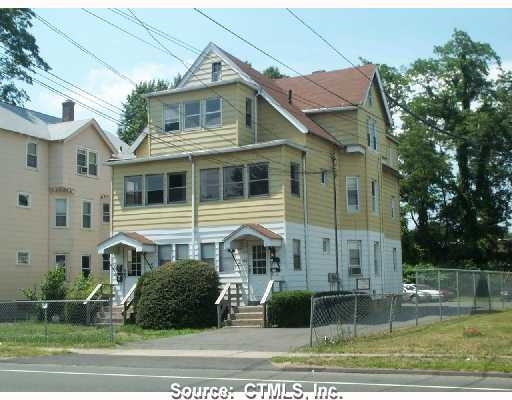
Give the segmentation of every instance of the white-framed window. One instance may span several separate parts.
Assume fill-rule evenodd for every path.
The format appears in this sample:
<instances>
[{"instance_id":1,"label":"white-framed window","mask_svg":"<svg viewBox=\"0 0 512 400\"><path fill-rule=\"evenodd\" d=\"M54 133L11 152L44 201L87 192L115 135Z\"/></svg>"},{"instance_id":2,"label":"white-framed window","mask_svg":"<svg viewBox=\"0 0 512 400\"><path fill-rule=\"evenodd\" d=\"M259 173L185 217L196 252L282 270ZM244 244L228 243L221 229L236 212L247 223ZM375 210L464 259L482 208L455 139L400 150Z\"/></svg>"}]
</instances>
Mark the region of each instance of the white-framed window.
<instances>
[{"instance_id":1,"label":"white-framed window","mask_svg":"<svg viewBox=\"0 0 512 400\"><path fill-rule=\"evenodd\" d=\"M59 254L55 254L55 267L59 267L63 269L64 270L66 279L67 279L67 268L66 270L67 262L67 254L63 253L57 253Z\"/></svg>"},{"instance_id":2,"label":"white-framed window","mask_svg":"<svg viewBox=\"0 0 512 400\"><path fill-rule=\"evenodd\" d=\"M168 197L167 202L169 203L186 202L186 172L179 172L173 173L168 174Z\"/></svg>"},{"instance_id":3,"label":"white-framed window","mask_svg":"<svg viewBox=\"0 0 512 400\"><path fill-rule=\"evenodd\" d=\"M397 248L393 248L392 251L392 255L393 269L396 273L398 264L398 259Z\"/></svg>"},{"instance_id":4,"label":"white-framed window","mask_svg":"<svg viewBox=\"0 0 512 400\"><path fill-rule=\"evenodd\" d=\"M359 184L359 176L347 176L346 179L347 206L348 212L354 212L359 211L360 207Z\"/></svg>"},{"instance_id":5,"label":"white-framed window","mask_svg":"<svg viewBox=\"0 0 512 400\"><path fill-rule=\"evenodd\" d=\"M393 196L391 198L391 206L390 204L391 210L390 209L391 214L391 218L394 219L396 218L396 198L397 197Z\"/></svg>"},{"instance_id":6,"label":"white-framed window","mask_svg":"<svg viewBox=\"0 0 512 400\"><path fill-rule=\"evenodd\" d=\"M356 276L361 275L362 271L362 244L360 240L349 240L347 243L348 247L349 265L349 276Z\"/></svg>"},{"instance_id":7,"label":"white-framed window","mask_svg":"<svg viewBox=\"0 0 512 400\"><path fill-rule=\"evenodd\" d=\"M205 125L207 128L218 127L222 126L222 101L220 97L216 97L214 98L209 98L205 100Z\"/></svg>"},{"instance_id":8,"label":"white-framed window","mask_svg":"<svg viewBox=\"0 0 512 400\"><path fill-rule=\"evenodd\" d=\"M224 244L223 242L219 242L219 257L218 272L223 272L225 268L225 264L224 259L225 255L224 250Z\"/></svg>"},{"instance_id":9,"label":"white-framed window","mask_svg":"<svg viewBox=\"0 0 512 400\"><path fill-rule=\"evenodd\" d=\"M396 148L392 145L390 145L388 149L388 156L390 164L390 165L394 167L397 166L397 153Z\"/></svg>"},{"instance_id":10,"label":"white-framed window","mask_svg":"<svg viewBox=\"0 0 512 400\"><path fill-rule=\"evenodd\" d=\"M184 110L184 129L187 130L197 129L200 128L201 118L201 103L199 100L188 102L183 104Z\"/></svg>"},{"instance_id":11,"label":"white-framed window","mask_svg":"<svg viewBox=\"0 0 512 400\"><path fill-rule=\"evenodd\" d=\"M124 202L125 206L135 206L142 205L142 175L138 175L134 176L124 176Z\"/></svg>"},{"instance_id":12,"label":"white-framed window","mask_svg":"<svg viewBox=\"0 0 512 400\"><path fill-rule=\"evenodd\" d=\"M16 264L19 265L30 265L31 261L31 256L30 251L26 250L18 250L16 253Z\"/></svg>"},{"instance_id":13,"label":"white-framed window","mask_svg":"<svg viewBox=\"0 0 512 400\"><path fill-rule=\"evenodd\" d=\"M265 275L267 272L267 266L266 249L264 246L258 245L256 246L252 246L252 274L257 275Z\"/></svg>"},{"instance_id":14,"label":"white-framed window","mask_svg":"<svg viewBox=\"0 0 512 400\"><path fill-rule=\"evenodd\" d=\"M222 65L221 62L213 62L211 66L211 81L214 82L221 80L222 69Z\"/></svg>"},{"instance_id":15,"label":"white-framed window","mask_svg":"<svg viewBox=\"0 0 512 400\"><path fill-rule=\"evenodd\" d=\"M145 176L145 187L146 195L145 197L146 205L155 205L164 203L164 174L149 174Z\"/></svg>"},{"instance_id":16,"label":"white-framed window","mask_svg":"<svg viewBox=\"0 0 512 400\"><path fill-rule=\"evenodd\" d=\"M31 194L26 192L17 192L17 207L24 208L31 208L32 203Z\"/></svg>"},{"instance_id":17,"label":"white-framed window","mask_svg":"<svg viewBox=\"0 0 512 400\"><path fill-rule=\"evenodd\" d=\"M371 182L371 199L372 211L374 214L378 214L379 210L379 187L378 182L376 179L372 179Z\"/></svg>"},{"instance_id":18,"label":"white-framed window","mask_svg":"<svg viewBox=\"0 0 512 400\"><path fill-rule=\"evenodd\" d=\"M381 257L380 242L376 241L374 241L373 249L374 261L374 272L375 276L379 276L380 274Z\"/></svg>"},{"instance_id":19,"label":"white-framed window","mask_svg":"<svg viewBox=\"0 0 512 400\"><path fill-rule=\"evenodd\" d=\"M201 253L201 260L207 263L214 268L215 268L215 243L201 243L200 249Z\"/></svg>"},{"instance_id":20,"label":"white-framed window","mask_svg":"<svg viewBox=\"0 0 512 400\"><path fill-rule=\"evenodd\" d=\"M110 271L110 254L106 253L102 254L102 269L105 273L106 272Z\"/></svg>"},{"instance_id":21,"label":"white-framed window","mask_svg":"<svg viewBox=\"0 0 512 400\"><path fill-rule=\"evenodd\" d=\"M300 240L294 238L292 242L293 246L293 263L294 271L302 270L301 269L301 244Z\"/></svg>"},{"instance_id":22,"label":"white-framed window","mask_svg":"<svg viewBox=\"0 0 512 400\"><path fill-rule=\"evenodd\" d=\"M377 133L376 120L372 118L368 117L367 122L367 141L368 147L374 149L372 150L377 150L378 148L378 142Z\"/></svg>"},{"instance_id":23,"label":"white-framed window","mask_svg":"<svg viewBox=\"0 0 512 400\"><path fill-rule=\"evenodd\" d=\"M172 256L173 251L172 250L173 246L170 244L166 244L168 245L159 245L158 248L158 265L161 266L165 264L165 263L172 262L173 259Z\"/></svg>"},{"instance_id":24,"label":"white-framed window","mask_svg":"<svg viewBox=\"0 0 512 400\"><path fill-rule=\"evenodd\" d=\"M252 128L253 118L253 102L252 98L246 98L245 105L245 123L246 127L251 128Z\"/></svg>"},{"instance_id":25,"label":"white-framed window","mask_svg":"<svg viewBox=\"0 0 512 400\"><path fill-rule=\"evenodd\" d=\"M189 245L187 244L176 244L175 247L175 260L183 260L188 259L190 258L189 251Z\"/></svg>"},{"instance_id":26,"label":"white-framed window","mask_svg":"<svg viewBox=\"0 0 512 400\"><path fill-rule=\"evenodd\" d=\"M106 224L106 223L110 223L110 203L102 203L102 222Z\"/></svg>"},{"instance_id":27,"label":"white-framed window","mask_svg":"<svg viewBox=\"0 0 512 400\"><path fill-rule=\"evenodd\" d=\"M76 171L78 175L93 177L96 177L98 174L98 152L90 150L85 148L79 147L76 154Z\"/></svg>"},{"instance_id":28,"label":"white-framed window","mask_svg":"<svg viewBox=\"0 0 512 400\"><path fill-rule=\"evenodd\" d=\"M68 199L64 198L59 198L55 199L55 227L68 227Z\"/></svg>"},{"instance_id":29,"label":"white-framed window","mask_svg":"<svg viewBox=\"0 0 512 400\"><path fill-rule=\"evenodd\" d=\"M227 199L240 198L244 197L245 193L244 188L244 166L230 166L223 168L223 199Z\"/></svg>"},{"instance_id":30,"label":"white-framed window","mask_svg":"<svg viewBox=\"0 0 512 400\"><path fill-rule=\"evenodd\" d=\"M92 227L92 202L87 200L82 200L81 205L82 225L80 226L84 229L91 229Z\"/></svg>"},{"instance_id":31,"label":"white-framed window","mask_svg":"<svg viewBox=\"0 0 512 400\"><path fill-rule=\"evenodd\" d=\"M200 201L212 201L220 199L220 168L212 168L210 169L202 169L200 172Z\"/></svg>"},{"instance_id":32,"label":"white-framed window","mask_svg":"<svg viewBox=\"0 0 512 400\"><path fill-rule=\"evenodd\" d=\"M87 277L90 275L91 271L91 256L89 255L82 255L81 258L81 271L83 275L83 276Z\"/></svg>"},{"instance_id":33,"label":"white-framed window","mask_svg":"<svg viewBox=\"0 0 512 400\"><path fill-rule=\"evenodd\" d=\"M129 249L127 253L127 275L130 276L141 276L142 274L142 253L140 252L136 252L135 250Z\"/></svg>"},{"instance_id":34,"label":"white-framed window","mask_svg":"<svg viewBox=\"0 0 512 400\"><path fill-rule=\"evenodd\" d=\"M256 164L251 164L248 166L249 196L269 195L269 168L268 163L258 163Z\"/></svg>"},{"instance_id":35,"label":"white-framed window","mask_svg":"<svg viewBox=\"0 0 512 400\"><path fill-rule=\"evenodd\" d=\"M26 146L26 167L28 168L37 169L38 167L38 144L34 142L28 142Z\"/></svg>"},{"instance_id":36,"label":"white-framed window","mask_svg":"<svg viewBox=\"0 0 512 400\"><path fill-rule=\"evenodd\" d=\"M164 106L164 132L174 132L179 131L181 127L180 114L180 104L168 104Z\"/></svg>"},{"instance_id":37,"label":"white-framed window","mask_svg":"<svg viewBox=\"0 0 512 400\"><path fill-rule=\"evenodd\" d=\"M300 196L300 168L298 163L292 162L290 164L290 186L291 194L298 197Z\"/></svg>"},{"instance_id":38,"label":"white-framed window","mask_svg":"<svg viewBox=\"0 0 512 400\"><path fill-rule=\"evenodd\" d=\"M323 255L329 255L330 253L330 239L328 238L323 238L322 241L322 247Z\"/></svg>"},{"instance_id":39,"label":"white-framed window","mask_svg":"<svg viewBox=\"0 0 512 400\"><path fill-rule=\"evenodd\" d=\"M322 185L326 186L328 183L328 171L323 169L320 174L320 181Z\"/></svg>"}]
</instances>

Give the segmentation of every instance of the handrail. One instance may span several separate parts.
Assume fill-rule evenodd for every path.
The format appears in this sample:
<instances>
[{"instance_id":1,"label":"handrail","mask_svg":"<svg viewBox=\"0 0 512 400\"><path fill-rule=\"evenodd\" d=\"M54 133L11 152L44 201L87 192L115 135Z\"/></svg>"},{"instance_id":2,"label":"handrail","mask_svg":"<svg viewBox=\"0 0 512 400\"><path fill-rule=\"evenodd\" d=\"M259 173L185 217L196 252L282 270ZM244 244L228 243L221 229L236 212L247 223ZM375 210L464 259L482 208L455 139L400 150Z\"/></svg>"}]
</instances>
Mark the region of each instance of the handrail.
<instances>
[{"instance_id":1,"label":"handrail","mask_svg":"<svg viewBox=\"0 0 512 400\"><path fill-rule=\"evenodd\" d=\"M123 299L122 299L120 304L123 305L126 303L131 296L135 290L137 285L137 283L134 283L127 293Z\"/></svg>"},{"instance_id":2,"label":"handrail","mask_svg":"<svg viewBox=\"0 0 512 400\"><path fill-rule=\"evenodd\" d=\"M89 295L83 303L83 304L87 304L97 293L99 291L100 291L103 285L102 283L98 283L95 288Z\"/></svg>"},{"instance_id":3,"label":"handrail","mask_svg":"<svg viewBox=\"0 0 512 400\"><path fill-rule=\"evenodd\" d=\"M216 301L215 300L215 305L219 305L221 303L225 296L227 292L228 291L231 284L231 282L227 282L224 286L223 289L219 295Z\"/></svg>"},{"instance_id":4,"label":"handrail","mask_svg":"<svg viewBox=\"0 0 512 400\"><path fill-rule=\"evenodd\" d=\"M275 280L269 280L269 281L266 288L264 293L260 302L260 305L265 305L271 293L275 282Z\"/></svg>"}]
</instances>

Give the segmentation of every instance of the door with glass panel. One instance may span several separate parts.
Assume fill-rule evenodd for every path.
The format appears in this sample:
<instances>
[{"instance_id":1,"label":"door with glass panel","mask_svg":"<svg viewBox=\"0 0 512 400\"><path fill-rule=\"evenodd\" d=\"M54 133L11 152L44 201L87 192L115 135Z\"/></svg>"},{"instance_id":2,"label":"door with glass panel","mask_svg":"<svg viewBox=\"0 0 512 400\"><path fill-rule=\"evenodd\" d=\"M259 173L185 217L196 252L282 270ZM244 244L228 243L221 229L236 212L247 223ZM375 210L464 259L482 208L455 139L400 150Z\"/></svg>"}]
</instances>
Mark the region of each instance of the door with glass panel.
<instances>
[{"instance_id":1,"label":"door with glass panel","mask_svg":"<svg viewBox=\"0 0 512 400\"><path fill-rule=\"evenodd\" d=\"M268 250L261 244L253 243L249 245L249 261L248 266L249 272L248 276L249 294L249 302L259 302L263 295L269 280L269 271L270 267L268 261Z\"/></svg>"}]
</instances>

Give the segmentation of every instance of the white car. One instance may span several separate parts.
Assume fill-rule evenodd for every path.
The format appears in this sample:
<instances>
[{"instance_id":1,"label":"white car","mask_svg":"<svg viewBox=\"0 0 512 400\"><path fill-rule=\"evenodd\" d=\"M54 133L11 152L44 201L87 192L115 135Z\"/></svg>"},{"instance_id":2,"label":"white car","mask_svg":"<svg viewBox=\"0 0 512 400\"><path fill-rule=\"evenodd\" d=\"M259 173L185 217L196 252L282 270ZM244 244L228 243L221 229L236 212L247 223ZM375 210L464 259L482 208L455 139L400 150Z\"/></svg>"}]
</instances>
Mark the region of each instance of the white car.
<instances>
[{"instance_id":1,"label":"white car","mask_svg":"<svg viewBox=\"0 0 512 400\"><path fill-rule=\"evenodd\" d=\"M416 302L416 296L418 296L418 302L428 302L433 300L433 296L430 292L430 290L424 290L419 287L425 285L419 285L416 291L416 284L403 284L403 290L404 296L406 300L412 302Z\"/></svg>"}]
</instances>

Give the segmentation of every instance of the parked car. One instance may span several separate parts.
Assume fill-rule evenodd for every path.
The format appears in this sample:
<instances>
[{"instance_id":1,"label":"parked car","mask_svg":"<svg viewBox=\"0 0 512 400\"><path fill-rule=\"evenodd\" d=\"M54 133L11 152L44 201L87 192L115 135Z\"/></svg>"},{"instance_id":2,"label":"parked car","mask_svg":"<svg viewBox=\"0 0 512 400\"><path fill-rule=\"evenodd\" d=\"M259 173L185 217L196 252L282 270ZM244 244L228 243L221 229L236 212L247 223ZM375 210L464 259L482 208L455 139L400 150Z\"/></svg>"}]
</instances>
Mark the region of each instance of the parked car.
<instances>
[{"instance_id":1,"label":"parked car","mask_svg":"<svg viewBox=\"0 0 512 400\"><path fill-rule=\"evenodd\" d=\"M429 295L430 297L430 301L439 301L440 298L443 302L445 299L443 294L440 290L434 289L424 284L417 284L419 285L415 285L418 291L419 292L423 292Z\"/></svg>"},{"instance_id":2,"label":"parked car","mask_svg":"<svg viewBox=\"0 0 512 400\"><path fill-rule=\"evenodd\" d=\"M457 291L453 289L445 288L444 288L440 290L440 291L443 297L443 300L452 300L457 298Z\"/></svg>"},{"instance_id":3,"label":"parked car","mask_svg":"<svg viewBox=\"0 0 512 400\"><path fill-rule=\"evenodd\" d=\"M501 297L506 300L512 300L512 289L505 289L500 292Z\"/></svg>"},{"instance_id":4,"label":"parked car","mask_svg":"<svg viewBox=\"0 0 512 400\"><path fill-rule=\"evenodd\" d=\"M427 292L420 290L416 291L416 285L414 284L403 284L403 290L405 301L416 302L416 295L418 298L418 302L427 302L431 301L431 296Z\"/></svg>"}]
</instances>

